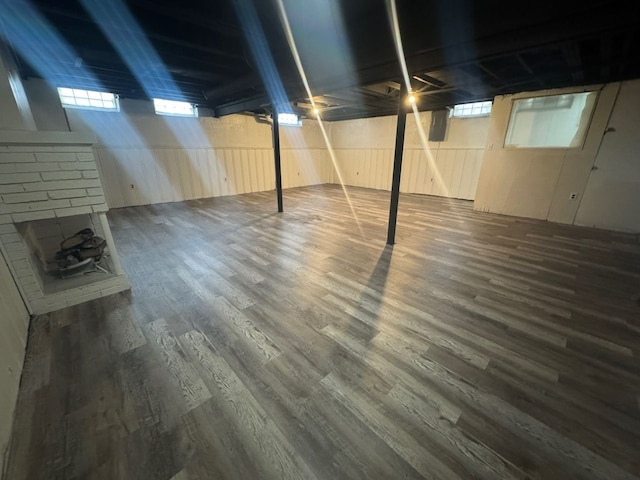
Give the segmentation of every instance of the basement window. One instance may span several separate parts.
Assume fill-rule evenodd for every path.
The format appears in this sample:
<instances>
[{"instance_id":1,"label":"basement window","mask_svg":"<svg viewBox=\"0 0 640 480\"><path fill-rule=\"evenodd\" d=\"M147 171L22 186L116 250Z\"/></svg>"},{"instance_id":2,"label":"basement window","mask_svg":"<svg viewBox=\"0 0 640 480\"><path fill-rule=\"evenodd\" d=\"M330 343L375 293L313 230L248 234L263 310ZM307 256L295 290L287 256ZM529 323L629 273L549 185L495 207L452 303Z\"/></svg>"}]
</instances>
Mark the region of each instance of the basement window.
<instances>
[{"instance_id":1,"label":"basement window","mask_svg":"<svg viewBox=\"0 0 640 480\"><path fill-rule=\"evenodd\" d=\"M62 106L66 108L77 108L115 111L119 111L118 97L114 93L94 91L62 87L58 87L58 93Z\"/></svg>"},{"instance_id":2,"label":"basement window","mask_svg":"<svg viewBox=\"0 0 640 480\"><path fill-rule=\"evenodd\" d=\"M492 106L492 101L484 101L482 102L477 102L462 104L455 105L450 116L454 117L465 118L473 117L486 116L490 114Z\"/></svg>"},{"instance_id":3,"label":"basement window","mask_svg":"<svg viewBox=\"0 0 640 480\"><path fill-rule=\"evenodd\" d=\"M299 116L295 114L291 113L278 113L278 121L279 125L288 126L302 126L302 122Z\"/></svg>"},{"instance_id":4,"label":"basement window","mask_svg":"<svg viewBox=\"0 0 640 480\"><path fill-rule=\"evenodd\" d=\"M176 101L154 98L153 101L156 114L164 115L185 116L197 117L197 109L195 105L187 102L180 101Z\"/></svg>"},{"instance_id":5,"label":"basement window","mask_svg":"<svg viewBox=\"0 0 640 480\"><path fill-rule=\"evenodd\" d=\"M514 99L505 142L505 147L512 148L576 148L582 146L597 96L597 92L584 92L582 93L544 96L518 99Z\"/></svg>"}]
</instances>

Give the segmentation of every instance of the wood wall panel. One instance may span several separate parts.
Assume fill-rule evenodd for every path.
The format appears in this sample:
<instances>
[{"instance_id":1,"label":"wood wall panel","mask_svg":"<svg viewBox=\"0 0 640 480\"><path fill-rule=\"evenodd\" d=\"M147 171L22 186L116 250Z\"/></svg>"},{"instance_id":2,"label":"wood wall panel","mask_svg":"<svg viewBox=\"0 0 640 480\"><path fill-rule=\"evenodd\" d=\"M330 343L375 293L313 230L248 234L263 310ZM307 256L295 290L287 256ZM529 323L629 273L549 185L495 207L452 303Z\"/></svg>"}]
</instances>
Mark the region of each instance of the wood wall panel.
<instances>
[{"instance_id":1,"label":"wood wall panel","mask_svg":"<svg viewBox=\"0 0 640 480\"><path fill-rule=\"evenodd\" d=\"M276 189L272 149L241 149L237 148L219 149L194 148L190 149L158 147L154 148L96 148L99 168L108 204L111 208L181 201L270 190ZM333 175L327 152L323 149L282 149L282 169L283 187L288 188L327 183L331 183Z\"/></svg>"},{"instance_id":2,"label":"wood wall panel","mask_svg":"<svg viewBox=\"0 0 640 480\"><path fill-rule=\"evenodd\" d=\"M271 149L240 149L122 148L114 149L98 148L97 157L106 196L110 208L171 202L271 190L275 188L273 154ZM475 148L435 149L429 156L421 149L405 149L401 187L401 192L425 194L470 200L474 198L484 149ZM390 189L393 166L393 149L340 149L335 151L336 162L346 185L386 190ZM323 149L283 149L281 153L283 189L328 183L340 183L328 151Z\"/></svg>"},{"instance_id":3,"label":"wood wall panel","mask_svg":"<svg viewBox=\"0 0 640 480\"><path fill-rule=\"evenodd\" d=\"M442 148L427 153L422 149L405 149L401 182L401 192L425 194L453 198L474 200L484 149L480 148ZM390 190L393 167L393 149L340 149L336 151L337 162L344 182L348 185L386 190ZM333 183L338 183L339 179L335 176Z\"/></svg>"},{"instance_id":4,"label":"wood wall panel","mask_svg":"<svg viewBox=\"0 0 640 480\"><path fill-rule=\"evenodd\" d=\"M0 253L0 472L1 474L5 455L10 435L14 409L18 391L24 358L29 321L29 316L2 253Z\"/></svg>"}]
</instances>

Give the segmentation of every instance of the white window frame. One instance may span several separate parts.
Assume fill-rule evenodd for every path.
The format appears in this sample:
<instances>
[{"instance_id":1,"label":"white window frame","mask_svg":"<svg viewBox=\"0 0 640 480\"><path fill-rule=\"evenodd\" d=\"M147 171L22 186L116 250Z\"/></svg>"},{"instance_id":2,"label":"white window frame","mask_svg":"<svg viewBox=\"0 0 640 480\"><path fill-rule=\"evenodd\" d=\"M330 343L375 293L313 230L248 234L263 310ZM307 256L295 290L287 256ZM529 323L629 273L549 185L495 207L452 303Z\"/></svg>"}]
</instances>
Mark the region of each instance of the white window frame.
<instances>
[{"instance_id":1,"label":"white window frame","mask_svg":"<svg viewBox=\"0 0 640 480\"><path fill-rule=\"evenodd\" d=\"M503 144L503 149L520 150L557 150L580 149L584 146L599 99L599 92L590 90L576 90L559 93L540 95L524 95L518 96L512 99L507 127ZM515 145L509 143L510 136L514 119L514 111L516 106L516 102L537 99L544 99L546 105L529 108L531 111L545 109L554 110L569 108L573 102L564 102L559 97L573 96L579 94L594 94L593 101L590 107L589 115L585 122L578 128L581 134L575 145L564 146L552 145L541 146L527 145Z\"/></svg>"},{"instance_id":2,"label":"white window frame","mask_svg":"<svg viewBox=\"0 0 640 480\"><path fill-rule=\"evenodd\" d=\"M278 124L281 126L285 126L302 127L302 120L300 116L296 114L292 113L278 113Z\"/></svg>"},{"instance_id":3,"label":"white window frame","mask_svg":"<svg viewBox=\"0 0 640 480\"><path fill-rule=\"evenodd\" d=\"M171 100L158 98L153 98L154 108L156 114L159 115L173 116L190 117L197 117L198 113L196 105L188 102ZM189 109L181 112L180 109L185 109Z\"/></svg>"},{"instance_id":4,"label":"white window frame","mask_svg":"<svg viewBox=\"0 0 640 480\"><path fill-rule=\"evenodd\" d=\"M118 95L110 92L104 92L89 90L79 89L68 87L58 87L57 89L60 101L64 109L65 108L84 109L88 110L111 111L119 112L119 99Z\"/></svg>"},{"instance_id":5,"label":"white window frame","mask_svg":"<svg viewBox=\"0 0 640 480\"><path fill-rule=\"evenodd\" d=\"M451 117L460 118L474 118L488 116L490 115L493 101L483 101L481 102L473 102L455 105L451 111Z\"/></svg>"}]
</instances>

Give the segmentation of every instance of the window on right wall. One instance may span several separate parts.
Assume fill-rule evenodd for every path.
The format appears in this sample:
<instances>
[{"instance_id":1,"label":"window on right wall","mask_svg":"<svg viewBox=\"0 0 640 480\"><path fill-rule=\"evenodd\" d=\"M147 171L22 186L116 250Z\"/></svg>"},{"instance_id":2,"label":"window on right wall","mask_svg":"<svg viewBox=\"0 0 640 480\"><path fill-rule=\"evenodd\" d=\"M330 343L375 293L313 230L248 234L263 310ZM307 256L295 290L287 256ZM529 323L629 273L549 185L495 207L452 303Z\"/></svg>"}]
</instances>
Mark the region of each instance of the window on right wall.
<instances>
[{"instance_id":1,"label":"window on right wall","mask_svg":"<svg viewBox=\"0 0 640 480\"><path fill-rule=\"evenodd\" d=\"M505 147L510 148L577 148L582 146L597 96L597 92L584 92L580 93L534 97L514 100L505 141Z\"/></svg>"}]
</instances>

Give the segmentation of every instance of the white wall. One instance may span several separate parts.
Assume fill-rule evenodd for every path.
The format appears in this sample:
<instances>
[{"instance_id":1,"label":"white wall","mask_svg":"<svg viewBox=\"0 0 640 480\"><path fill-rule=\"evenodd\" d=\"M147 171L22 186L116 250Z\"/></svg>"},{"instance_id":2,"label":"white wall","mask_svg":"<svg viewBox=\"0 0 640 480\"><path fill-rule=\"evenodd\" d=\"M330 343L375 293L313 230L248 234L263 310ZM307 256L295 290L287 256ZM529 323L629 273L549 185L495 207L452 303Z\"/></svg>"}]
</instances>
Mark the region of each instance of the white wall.
<instances>
[{"instance_id":1,"label":"white wall","mask_svg":"<svg viewBox=\"0 0 640 480\"><path fill-rule=\"evenodd\" d=\"M45 80L37 78L31 78L23 81L23 85L29 99L32 114L38 131L69 131L69 127L65 116L65 112L60 103L56 89L50 86Z\"/></svg>"},{"instance_id":2,"label":"white wall","mask_svg":"<svg viewBox=\"0 0 640 480\"><path fill-rule=\"evenodd\" d=\"M33 104L36 123L42 130L68 130L94 133L99 139L95 148L105 194L110 208L186 200L275 189L275 175L270 125L259 123L250 115L234 115L221 118L212 118L205 109L199 118L174 117L155 115L152 102L122 99L119 112L108 112L74 109L62 109L56 91L40 80L28 80L26 89ZM316 121L305 121L302 127L280 127L283 188L325 183L330 181L331 173L323 138Z\"/></svg>"},{"instance_id":3,"label":"white wall","mask_svg":"<svg viewBox=\"0 0 640 480\"><path fill-rule=\"evenodd\" d=\"M40 80L28 80L25 85L33 106L35 119L40 129L93 132L100 140L96 147L97 159L108 204L111 208L176 201L275 189L271 126L256 122L252 116L236 115L219 118L204 115L196 119L155 115L151 101L121 100L121 112L106 112L72 109L63 110L53 89ZM450 119L445 142L430 143L424 148L414 116L410 113L407 123L401 191L470 199L474 198L489 121L488 117L472 119ZM336 154L337 164L345 184L390 190L396 123L396 116L326 124L327 135ZM335 182L339 180L317 121L305 120L302 127L280 127L283 188ZM430 112L422 112L418 118L424 134L428 135Z\"/></svg>"},{"instance_id":4,"label":"white wall","mask_svg":"<svg viewBox=\"0 0 640 480\"><path fill-rule=\"evenodd\" d=\"M122 113L75 110L67 110L69 123L73 131L93 130L98 136L97 154L106 196L110 207L117 207L176 201L269 190L275 189L275 178L271 131L271 126L256 122L252 116L236 115L220 118L206 117L192 118L160 116L144 109L151 106L150 102L126 101L121 104ZM325 183L327 174L324 145L319 143L315 122L306 122L302 128L281 127L281 152L283 188Z\"/></svg>"},{"instance_id":5,"label":"white wall","mask_svg":"<svg viewBox=\"0 0 640 480\"><path fill-rule=\"evenodd\" d=\"M0 40L0 130L35 130L36 128L30 108L28 99L15 63L7 47Z\"/></svg>"},{"instance_id":6,"label":"white wall","mask_svg":"<svg viewBox=\"0 0 640 480\"><path fill-rule=\"evenodd\" d=\"M636 233L640 233L640 137L638 129L640 125L640 79L622 83L607 126L611 131L605 134L593 165L598 169L591 172L576 217L574 224Z\"/></svg>"},{"instance_id":7,"label":"white wall","mask_svg":"<svg viewBox=\"0 0 640 480\"><path fill-rule=\"evenodd\" d=\"M533 93L526 92L515 95L499 96L494 99L487 143L474 206L476 210L548 220L561 223L573 223L585 190L591 169L619 88L618 83L575 89L548 90ZM584 144L581 148L505 148L504 144L513 100L532 96L570 93L597 89L599 93ZM577 193L576 199L569 198L571 193Z\"/></svg>"},{"instance_id":8,"label":"white wall","mask_svg":"<svg viewBox=\"0 0 640 480\"><path fill-rule=\"evenodd\" d=\"M13 416L24 359L29 321L29 316L1 252L0 253L0 474L3 465L11 431Z\"/></svg>"},{"instance_id":9,"label":"white wall","mask_svg":"<svg viewBox=\"0 0 640 480\"><path fill-rule=\"evenodd\" d=\"M638 171L633 152L638 150L633 130L639 119L633 105L638 102L638 81L622 83L621 96L613 114L615 132L607 136L596 161L596 154L621 84L554 90L495 97L491 118L450 119L445 141L423 143L413 114L408 114L401 191L475 200L474 209L491 212L628 231L639 231L633 207L637 201ZM67 110L66 118L54 91L37 79L25 82L37 125L40 129L90 131L98 135L97 158L109 206L116 207L173 201L275 189L270 125L256 123L252 116L234 115L218 119L206 116L197 119L156 116L150 102L123 100L121 113ZM574 92L586 90L600 91L583 147L567 149L503 148L513 98ZM347 185L390 190L397 117L384 117L328 123L326 128L342 178ZM309 119L302 128L281 127L283 187L339 182L318 124ZM424 133L428 135L430 112L423 112L418 117ZM591 176L593 162L600 168ZM571 193L577 193L577 199L569 199Z\"/></svg>"},{"instance_id":10,"label":"white wall","mask_svg":"<svg viewBox=\"0 0 640 480\"><path fill-rule=\"evenodd\" d=\"M116 207L175 201L275 189L271 126L257 123L252 116L234 115L217 119L206 115L196 119L155 115L152 104L146 101L122 100L120 113L67 109L61 108L55 91L39 80L29 80L25 85L33 104L36 122L41 129L92 132L98 136L97 158L109 207ZM470 199L474 198L489 122L488 117L471 119L450 119L445 142L430 142L424 149L414 115L410 113L407 122L401 191ZM336 155L337 165L346 184L390 190L396 125L396 116L328 123L325 128ZM339 181L317 121L305 120L302 127L280 127L283 188ZM428 135L430 112L422 112L418 118L424 134Z\"/></svg>"},{"instance_id":11,"label":"white wall","mask_svg":"<svg viewBox=\"0 0 640 480\"><path fill-rule=\"evenodd\" d=\"M453 198L474 199L489 123L489 117L449 119L445 142L427 142L431 112L421 112L417 120L412 112L407 117L400 192L428 194ZM338 166L345 184L386 190L390 190L393 165L393 158L397 116L384 117L336 122L331 124L331 138ZM418 125L422 128L422 137ZM334 177L333 182L340 181Z\"/></svg>"}]
</instances>

